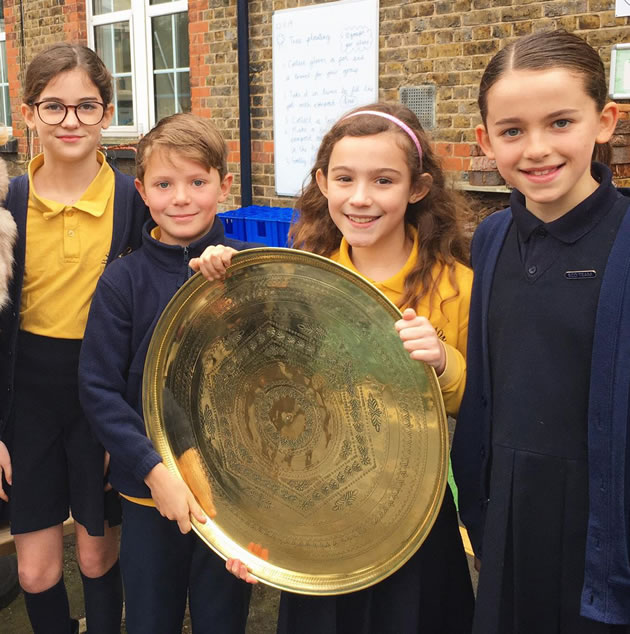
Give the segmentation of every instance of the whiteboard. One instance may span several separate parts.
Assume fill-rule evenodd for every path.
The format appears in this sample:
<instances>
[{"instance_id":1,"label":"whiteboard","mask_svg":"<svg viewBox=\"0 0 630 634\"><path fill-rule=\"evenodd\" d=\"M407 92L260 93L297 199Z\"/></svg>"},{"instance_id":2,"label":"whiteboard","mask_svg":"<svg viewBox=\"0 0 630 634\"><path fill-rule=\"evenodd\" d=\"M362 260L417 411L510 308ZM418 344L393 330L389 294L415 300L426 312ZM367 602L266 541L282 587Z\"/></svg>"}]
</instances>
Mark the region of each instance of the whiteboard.
<instances>
[{"instance_id":1,"label":"whiteboard","mask_svg":"<svg viewBox=\"0 0 630 634\"><path fill-rule=\"evenodd\" d=\"M615 16L619 17L624 16L630 16L630 0L616 0L615 7Z\"/></svg>"},{"instance_id":2,"label":"whiteboard","mask_svg":"<svg viewBox=\"0 0 630 634\"><path fill-rule=\"evenodd\" d=\"M379 9L378 0L340 0L342 1L274 12L272 20L273 42L273 105L275 172L275 186L277 194L292 196L299 194L314 163L318 147L324 135L341 115L355 107L378 101L378 71Z\"/></svg>"}]
</instances>

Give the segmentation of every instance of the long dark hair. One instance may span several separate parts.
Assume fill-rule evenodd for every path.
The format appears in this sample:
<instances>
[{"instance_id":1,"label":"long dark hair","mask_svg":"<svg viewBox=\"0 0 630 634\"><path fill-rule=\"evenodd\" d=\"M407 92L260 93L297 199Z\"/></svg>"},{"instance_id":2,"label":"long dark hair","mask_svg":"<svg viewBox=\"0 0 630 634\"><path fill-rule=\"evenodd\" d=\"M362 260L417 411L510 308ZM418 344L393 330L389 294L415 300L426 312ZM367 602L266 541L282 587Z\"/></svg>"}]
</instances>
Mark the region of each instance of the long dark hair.
<instances>
[{"instance_id":1,"label":"long dark hair","mask_svg":"<svg viewBox=\"0 0 630 634\"><path fill-rule=\"evenodd\" d=\"M586 93L594 100L600 113L607 102L607 81L603 63L598 53L585 41L579 37L564 30L539 32L519 38L495 54L485 69L480 84L478 99L479 108L484 125L486 124L488 108L488 91L509 70L547 70L557 68L563 68L580 77L583 82ZM609 165L611 154L610 144L596 144L592 158Z\"/></svg>"},{"instance_id":2,"label":"long dark hair","mask_svg":"<svg viewBox=\"0 0 630 634\"><path fill-rule=\"evenodd\" d=\"M376 110L395 116L411 128L420 142L423 156L421 160L411 139L397 124L378 116L357 116L340 119L323 138L307 185L296 203L299 218L290 230L290 239L296 247L328 257L338 248L343 236L333 222L328 211L328 202L317 185L316 176L318 169L327 175L331 153L336 143L346 136L361 137L387 132L393 133L405 154L412 178L412 186L419 185L422 173L429 173L433 180L429 193L420 201L408 204L404 222L416 228L418 237L418 261L405 280L405 290L398 306L417 307L420 300L428 295L431 303L446 269L455 292L453 297L443 298L443 302L456 298L459 292L455 276L455 262L468 264L468 240L463 229L467 206L460 196L447 188L440 164L416 115L406 107L396 104L377 103L358 108L353 111ZM433 270L436 263L443 265L437 277L433 278Z\"/></svg>"}]
</instances>

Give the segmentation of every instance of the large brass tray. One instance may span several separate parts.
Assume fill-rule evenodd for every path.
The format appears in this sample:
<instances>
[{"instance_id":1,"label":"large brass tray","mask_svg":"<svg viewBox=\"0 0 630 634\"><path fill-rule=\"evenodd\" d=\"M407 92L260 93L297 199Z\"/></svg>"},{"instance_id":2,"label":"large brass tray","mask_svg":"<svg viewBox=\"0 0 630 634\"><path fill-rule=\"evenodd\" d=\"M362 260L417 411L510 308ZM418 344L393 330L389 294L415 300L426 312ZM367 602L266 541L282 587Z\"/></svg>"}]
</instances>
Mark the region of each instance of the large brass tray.
<instances>
[{"instance_id":1,"label":"large brass tray","mask_svg":"<svg viewBox=\"0 0 630 634\"><path fill-rule=\"evenodd\" d=\"M401 314L385 296L357 275L328 259L291 249L264 248L237 253L224 282L209 283L198 274L180 289L163 313L152 338L145 368L143 402L148 434L170 470L183 477L203 504L209 482L218 512L215 521L193 524L198 535L222 557L239 557L259 580L279 588L306 594L338 594L362 589L387 577L412 556L429 533L440 506L446 484L448 459L446 419L437 379L431 368L409 358L392 324ZM202 460L195 470L179 458L187 446L197 448ZM252 541L269 549L267 562L247 549Z\"/></svg>"}]
</instances>

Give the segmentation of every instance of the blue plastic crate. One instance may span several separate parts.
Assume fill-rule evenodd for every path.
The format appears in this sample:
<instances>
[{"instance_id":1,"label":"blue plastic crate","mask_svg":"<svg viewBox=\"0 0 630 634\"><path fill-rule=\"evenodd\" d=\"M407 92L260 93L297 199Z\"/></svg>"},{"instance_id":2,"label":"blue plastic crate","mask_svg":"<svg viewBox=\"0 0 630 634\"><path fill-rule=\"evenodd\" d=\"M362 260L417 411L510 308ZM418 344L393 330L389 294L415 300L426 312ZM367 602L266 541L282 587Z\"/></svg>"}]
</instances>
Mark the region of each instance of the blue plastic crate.
<instances>
[{"instance_id":1,"label":"blue plastic crate","mask_svg":"<svg viewBox=\"0 0 630 634\"><path fill-rule=\"evenodd\" d=\"M246 240L252 242L258 242L270 246L286 246L287 242L287 236L293 212L292 208L280 208L257 206L250 206L240 210L243 215L245 223L245 230Z\"/></svg>"},{"instance_id":2,"label":"blue plastic crate","mask_svg":"<svg viewBox=\"0 0 630 634\"><path fill-rule=\"evenodd\" d=\"M288 246L288 234L293 216L295 212L292 208L274 208L275 212L275 220L274 225L276 233L276 242L275 246L282 247Z\"/></svg>"},{"instance_id":3,"label":"blue plastic crate","mask_svg":"<svg viewBox=\"0 0 630 634\"><path fill-rule=\"evenodd\" d=\"M245 230L248 241L261 243L268 246L276 246L276 232L271 219L268 208L257 208L249 207L245 219Z\"/></svg>"},{"instance_id":4,"label":"blue plastic crate","mask_svg":"<svg viewBox=\"0 0 630 634\"><path fill-rule=\"evenodd\" d=\"M243 209L238 209L220 213L218 215L224 226L225 236L232 239L241 240L246 240L245 220L242 213Z\"/></svg>"},{"instance_id":5,"label":"blue plastic crate","mask_svg":"<svg viewBox=\"0 0 630 634\"><path fill-rule=\"evenodd\" d=\"M218 214L224 225L226 237L251 242L257 242L269 246L287 247L288 233L295 210L291 208L256 206L249 206L243 208L227 211Z\"/></svg>"}]
</instances>

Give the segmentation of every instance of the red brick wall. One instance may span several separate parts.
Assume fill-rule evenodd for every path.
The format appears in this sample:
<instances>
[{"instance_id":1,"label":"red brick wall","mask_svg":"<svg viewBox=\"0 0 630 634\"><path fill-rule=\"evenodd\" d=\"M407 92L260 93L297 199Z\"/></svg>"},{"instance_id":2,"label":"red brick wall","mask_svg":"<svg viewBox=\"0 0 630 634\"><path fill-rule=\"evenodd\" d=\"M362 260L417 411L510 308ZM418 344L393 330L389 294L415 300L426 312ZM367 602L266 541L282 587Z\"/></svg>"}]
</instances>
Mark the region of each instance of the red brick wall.
<instances>
[{"instance_id":1,"label":"red brick wall","mask_svg":"<svg viewBox=\"0 0 630 634\"><path fill-rule=\"evenodd\" d=\"M620 119L617 126L615 135L611 138L612 151L613 175L618 186L630 187L630 104L621 104Z\"/></svg>"},{"instance_id":2,"label":"red brick wall","mask_svg":"<svg viewBox=\"0 0 630 634\"><path fill-rule=\"evenodd\" d=\"M575 32L596 48L608 67L611 45L628 41L630 19L614 17L614 0L449 0L422 1L380 0L379 98L397 102L400 87L432 83L437 85L436 114L436 129L431 133L444 167L457 180L466 180L470 167L478 167L484 160L475 144L474 128L480 121L476 101L479 79L491 56L512 39L537 30L563 28ZM258 141L253 172L255 202L259 204L289 206L293 200L275 196L273 165L271 15L274 10L319 4L321 0L257 0L249 3L250 19L250 62L251 100L254 144ZM494 186L502 182L498 174L486 173L483 185Z\"/></svg>"},{"instance_id":3,"label":"red brick wall","mask_svg":"<svg viewBox=\"0 0 630 634\"><path fill-rule=\"evenodd\" d=\"M492 55L503 45L515 37L537 30L562 27L581 35L598 50L607 66L612 44L628 41L630 19L614 17L614 0L424 0L416 1L380 0L379 76L381 100L397 101L400 87L431 83L437 86L437 126L432 135L444 166L459 180L467 177L469 169L485 164L474 144L474 127L479 121L476 103L477 86L483 69ZM238 110L237 19L236 0L188 0L192 108L195 113L213 118L229 143L229 168L236 174L234 194L225 207L238 207L240 164ZM254 203L272 206L290 206L294 199L275 196L274 168L271 25L272 11L322 3L322 0L250 0L249 7L250 80L252 132L252 172ZM28 0L24 3L24 21L20 19L19 0L5 0L5 11L14 133L19 142L20 158L26 158L26 137L19 110L21 99L20 79L26 64L45 45L63 38L80 42L87 41L86 0ZM622 166L618 179L628 170ZM619 159L625 150L617 149Z\"/></svg>"},{"instance_id":4,"label":"red brick wall","mask_svg":"<svg viewBox=\"0 0 630 634\"><path fill-rule=\"evenodd\" d=\"M65 0L63 5L63 16L64 36L67 41L87 45L87 35L86 4L85 0Z\"/></svg>"}]
</instances>

